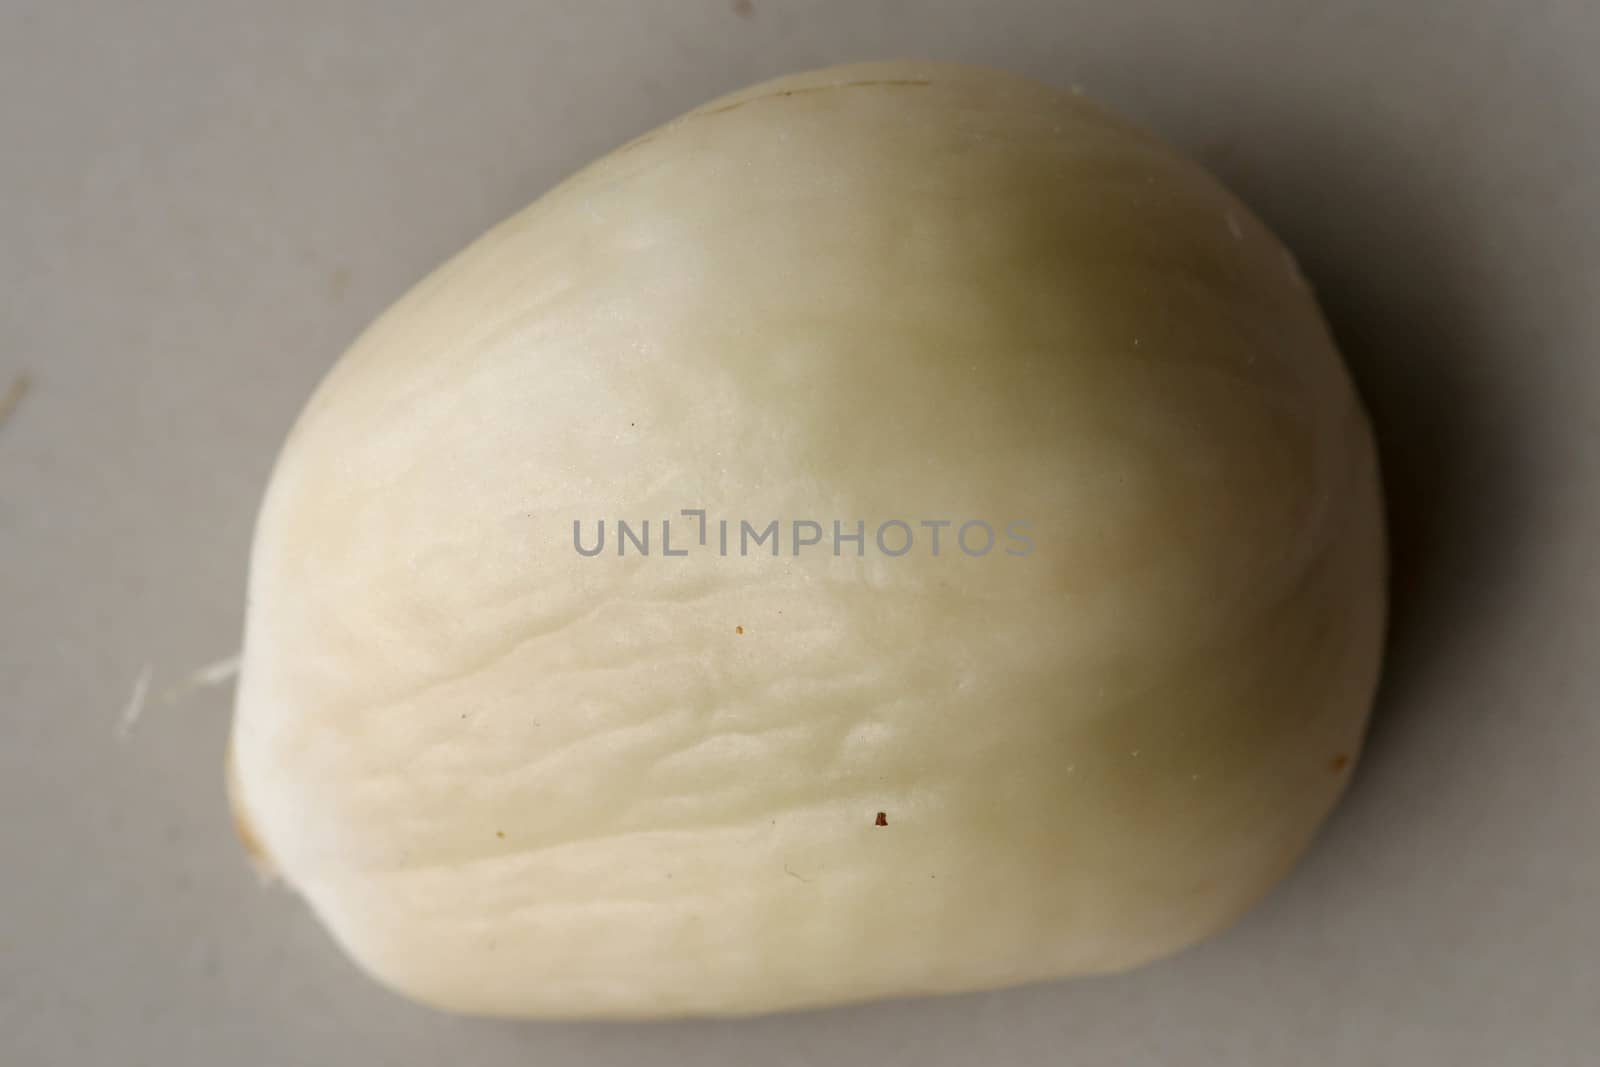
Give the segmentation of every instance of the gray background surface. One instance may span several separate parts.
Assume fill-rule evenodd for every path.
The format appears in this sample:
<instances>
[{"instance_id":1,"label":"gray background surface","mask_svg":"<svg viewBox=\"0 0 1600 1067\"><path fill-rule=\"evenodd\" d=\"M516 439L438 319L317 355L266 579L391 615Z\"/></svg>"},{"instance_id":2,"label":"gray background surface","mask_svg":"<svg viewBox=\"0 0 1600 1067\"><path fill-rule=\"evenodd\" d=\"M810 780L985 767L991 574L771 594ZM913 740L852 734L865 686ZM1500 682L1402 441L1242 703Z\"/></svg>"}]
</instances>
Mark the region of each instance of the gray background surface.
<instances>
[{"instance_id":1,"label":"gray background surface","mask_svg":"<svg viewBox=\"0 0 1600 1067\"><path fill-rule=\"evenodd\" d=\"M155 0L146 3L0 2L0 388L25 371L33 385L0 429L0 1061L9 1064L846 1064L1591 1064L1600 1035L1600 631L1600 8L1574 0L1423 2L1184 0L865 2L402 2ZM623 1027L494 1023L448 1018L401 1002L357 974L290 895L261 891L231 838L219 780L230 690L158 698L191 669L236 651L252 515L280 440L314 383L360 327L442 258L588 160L712 95L792 69L891 56L966 59L1082 86L1197 153L1280 230L1318 287L1380 426L1398 556L1391 656L1369 750L1351 793L1302 867L1237 929L1179 958L1124 977L751 1021ZM144 666L154 670L150 708L125 738L118 716Z\"/></svg>"}]
</instances>

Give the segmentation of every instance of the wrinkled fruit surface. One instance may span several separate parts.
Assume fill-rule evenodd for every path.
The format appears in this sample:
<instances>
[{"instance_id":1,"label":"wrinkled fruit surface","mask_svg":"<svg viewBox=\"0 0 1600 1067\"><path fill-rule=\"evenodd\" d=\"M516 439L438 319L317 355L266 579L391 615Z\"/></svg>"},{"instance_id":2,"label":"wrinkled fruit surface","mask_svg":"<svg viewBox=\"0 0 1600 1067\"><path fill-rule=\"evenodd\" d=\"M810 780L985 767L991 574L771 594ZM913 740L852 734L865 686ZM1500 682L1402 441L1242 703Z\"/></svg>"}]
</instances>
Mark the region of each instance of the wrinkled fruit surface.
<instances>
[{"instance_id":1,"label":"wrinkled fruit surface","mask_svg":"<svg viewBox=\"0 0 1600 1067\"><path fill-rule=\"evenodd\" d=\"M596 162L445 264L372 325L325 379L283 450L259 519L229 783L240 827L362 967L399 992L444 1009L505 1015L624 1017L746 1013L1113 971L1164 956L1223 927L1266 891L1302 851L1348 780L1376 681L1384 613L1382 522L1370 429L1308 287L1277 240L1201 169L1078 96L993 72L944 65L880 64L800 74L712 102ZM717 519L781 522L781 551L717 552ZM651 524L651 554L616 555L616 519ZM967 520L991 523L999 540L981 557L954 543ZM914 550L881 552L873 533L891 518L912 527ZM816 520L827 536L795 556L789 524ZM602 518L613 539L593 558L574 550L575 519L589 547ZM683 509L705 509L711 529L704 548ZM865 553L831 535L865 521ZM924 521L951 520L936 557ZM1004 531L1025 522L1028 555ZM664 517L678 552L660 554Z\"/></svg>"}]
</instances>

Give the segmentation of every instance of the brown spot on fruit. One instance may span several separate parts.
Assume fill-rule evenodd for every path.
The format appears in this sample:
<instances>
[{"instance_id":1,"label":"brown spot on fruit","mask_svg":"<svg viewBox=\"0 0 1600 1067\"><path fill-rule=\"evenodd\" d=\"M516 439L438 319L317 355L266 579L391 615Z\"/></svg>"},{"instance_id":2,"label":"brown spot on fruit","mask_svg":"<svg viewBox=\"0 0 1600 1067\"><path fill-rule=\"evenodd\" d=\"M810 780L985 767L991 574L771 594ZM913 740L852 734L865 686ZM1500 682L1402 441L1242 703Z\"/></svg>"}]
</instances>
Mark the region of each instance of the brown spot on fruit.
<instances>
[{"instance_id":1,"label":"brown spot on fruit","mask_svg":"<svg viewBox=\"0 0 1600 1067\"><path fill-rule=\"evenodd\" d=\"M1350 765L1350 757L1345 754L1338 754L1332 758L1329 764L1330 771L1336 774L1344 771Z\"/></svg>"},{"instance_id":2,"label":"brown spot on fruit","mask_svg":"<svg viewBox=\"0 0 1600 1067\"><path fill-rule=\"evenodd\" d=\"M736 634L742 635L744 632L744 628L741 626L736 626L735 631L736 629Z\"/></svg>"},{"instance_id":3,"label":"brown spot on fruit","mask_svg":"<svg viewBox=\"0 0 1600 1067\"><path fill-rule=\"evenodd\" d=\"M887 817L885 812L880 811L876 813L875 826L880 827L886 827L888 823Z\"/></svg>"},{"instance_id":4,"label":"brown spot on fruit","mask_svg":"<svg viewBox=\"0 0 1600 1067\"><path fill-rule=\"evenodd\" d=\"M258 838L251 823L241 810L236 807L231 809L233 831L246 853L254 861L261 862L266 860L265 851Z\"/></svg>"},{"instance_id":5,"label":"brown spot on fruit","mask_svg":"<svg viewBox=\"0 0 1600 1067\"><path fill-rule=\"evenodd\" d=\"M230 741L224 761L225 792L228 804L232 829L249 859L263 878L272 878L274 866L239 796L232 742Z\"/></svg>"}]
</instances>

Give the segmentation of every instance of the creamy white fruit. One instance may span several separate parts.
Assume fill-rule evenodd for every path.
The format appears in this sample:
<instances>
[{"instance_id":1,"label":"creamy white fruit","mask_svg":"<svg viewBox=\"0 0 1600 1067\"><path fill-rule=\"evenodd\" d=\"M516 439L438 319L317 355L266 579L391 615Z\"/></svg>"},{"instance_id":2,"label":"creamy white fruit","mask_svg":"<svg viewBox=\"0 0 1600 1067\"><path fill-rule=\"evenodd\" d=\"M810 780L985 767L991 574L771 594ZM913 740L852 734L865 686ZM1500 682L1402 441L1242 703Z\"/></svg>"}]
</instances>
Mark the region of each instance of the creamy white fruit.
<instances>
[{"instance_id":1,"label":"creamy white fruit","mask_svg":"<svg viewBox=\"0 0 1600 1067\"><path fill-rule=\"evenodd\" d=\"M472 244L379 318L334 368L301 417L276 467L257 530L229 786L242 831L363 968L396 990L443 1009L504 1015L626 1017L748 1013L1112 971L1167 955L1225 926L1264 893L1300 854L1347 782L1375 685L1384 617L1383 533L1369 426L1309 289L1278 240L1200 168L1076 95L993 72L941 65L881 64L804 73L717 100L605 157ZM659 522L692 507L726 518L867 522L867 546L755 552L661 557ZM878 522L990 521L998 547L979 559L944 545L891 559L872 543ZM652 555L575 552L574 519L590 542L600 519L652 520ZM1026 521L1031 555L1006 555L1003 525ZM694 542L692 519L673 522L675 548Z\"/></svg>"}]
</instances>

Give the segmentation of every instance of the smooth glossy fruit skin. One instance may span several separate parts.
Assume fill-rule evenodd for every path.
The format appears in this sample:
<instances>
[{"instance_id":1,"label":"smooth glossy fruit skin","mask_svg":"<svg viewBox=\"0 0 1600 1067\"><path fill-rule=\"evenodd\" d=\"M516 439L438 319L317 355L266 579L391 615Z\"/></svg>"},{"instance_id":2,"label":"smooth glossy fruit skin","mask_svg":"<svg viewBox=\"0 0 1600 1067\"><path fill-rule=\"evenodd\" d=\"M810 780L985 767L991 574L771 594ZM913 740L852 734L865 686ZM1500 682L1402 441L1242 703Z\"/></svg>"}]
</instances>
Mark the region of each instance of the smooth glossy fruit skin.
<instances>
[{"instance_id":1,"label":"smooth glossy fruit skin","mask_svg":"<svg viewBox=\"0 0 1600 1067\"><path fill-rule=\"evenodd\" d=\"M988 70L909 62L836 68L773 81L712 102L603 158L470 246L381 316L338 363L302 415L277 465L256 534L229 788L243 827L362 968L406 995L446 1009L497 1015L625 1018L753 1013L1119 970L1169 954L1231 923L1299 856L1347 782L1378 677L1385 595L1380 489L1370 428L1308 287L1275 237L1202 170L1076 95ZM690 507L733 520L867 520L867 551L660 556L659 521ZM871 531L889 519L1026 522L1031 554L941 552L884 556ZM572 532L604 518L656 526L654 554L580 556Z\"/></svg>"}]
</instances>

